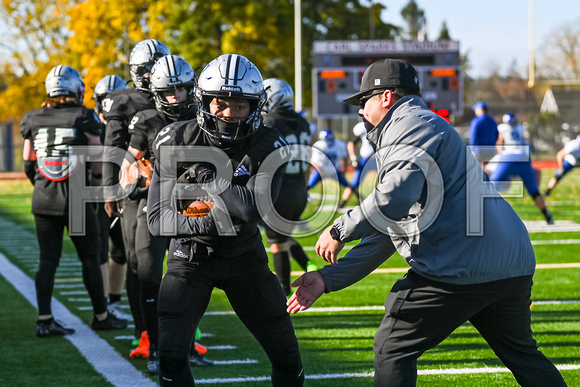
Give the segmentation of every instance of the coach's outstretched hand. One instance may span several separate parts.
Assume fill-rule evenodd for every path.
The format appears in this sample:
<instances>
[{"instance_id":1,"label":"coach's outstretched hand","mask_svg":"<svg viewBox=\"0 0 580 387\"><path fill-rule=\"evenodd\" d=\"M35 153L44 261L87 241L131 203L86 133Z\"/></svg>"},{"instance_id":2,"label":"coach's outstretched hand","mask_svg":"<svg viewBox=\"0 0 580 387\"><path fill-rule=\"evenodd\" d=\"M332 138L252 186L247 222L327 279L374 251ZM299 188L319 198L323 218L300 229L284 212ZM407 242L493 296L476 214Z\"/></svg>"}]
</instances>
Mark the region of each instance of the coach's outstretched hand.
<instances>
[{"instance_id":1,"label":"coach's outstretched hand","mask_svg":"<svg viewBox=\"0 0 580 387\"><path fill-rule=\"evenodd\" d=\"M292 287L299 287L297 289L287 302L287 313L296 314L297 312L307 310L324 292L326 287L323 278L316 270L312 272L307 272L291 284Z\"/></svg>"}]
</instances>

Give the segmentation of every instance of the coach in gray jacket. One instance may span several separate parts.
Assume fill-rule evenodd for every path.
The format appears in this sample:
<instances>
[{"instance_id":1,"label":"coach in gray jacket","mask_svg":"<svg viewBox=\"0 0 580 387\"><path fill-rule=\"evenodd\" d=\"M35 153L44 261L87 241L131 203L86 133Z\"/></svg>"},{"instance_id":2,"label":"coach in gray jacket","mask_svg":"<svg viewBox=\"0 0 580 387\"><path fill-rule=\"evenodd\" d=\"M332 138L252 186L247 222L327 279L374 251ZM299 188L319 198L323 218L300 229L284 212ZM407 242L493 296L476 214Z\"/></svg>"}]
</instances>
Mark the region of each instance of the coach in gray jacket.
<instances>
[{"instance_id":1,"label":"coach in gray jacket","mask_svg":"<svg viewBox=\"0 0 580 387\"><path fill-rule=\"evenodd\" d=\"M361 91L345 100L349 104L360 105L360 114L367 128L368 138L377 147L378 184L373 193L358 206L338 218L321 234L316 247L317 254L332 264L301 276L292 286L300 286L288 302L288 312L293 313L307 309L325 292L340 290L363 278L387 259L397 250L411 267L407 274L395 283L385 303L386 314L374 338L375 386L415 386L417 378L417 359L427 350L437 345L467 320L471 322L522 386L566 386L556 367L539 351L532 336L530 311L532 279L535 268L535 255L525 226L509 204L499 196L478 163L454 128L429 110L421 98L417 73L409 63L400 60L386 59L374 63L366 70L361 83ZM347 242L363 238L345 257L337 260L337 255Z\"/></svg>"}]
</instances>

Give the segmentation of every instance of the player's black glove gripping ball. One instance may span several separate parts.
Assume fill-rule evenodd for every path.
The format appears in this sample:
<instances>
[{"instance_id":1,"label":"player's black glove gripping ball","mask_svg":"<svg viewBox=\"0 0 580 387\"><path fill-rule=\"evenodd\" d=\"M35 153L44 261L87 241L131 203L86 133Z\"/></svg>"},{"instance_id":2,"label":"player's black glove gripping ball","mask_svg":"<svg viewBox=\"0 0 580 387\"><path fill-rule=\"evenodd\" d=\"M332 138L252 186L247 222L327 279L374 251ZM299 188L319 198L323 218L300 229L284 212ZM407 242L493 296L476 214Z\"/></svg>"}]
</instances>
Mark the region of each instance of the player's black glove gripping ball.
<instances>
[{"instance_id":1,"label":"player's black glove gripping ball","mask_svg":"<svg viewBox=\"0 0 580 387\"><path fill-rule=\"evenodd\" d=\"M215 167L209 163L202 162L193 164L186 170L186 179L190 182L204 183L208 183L215 179L216 173Z\"/></svg>"}]
</instances>

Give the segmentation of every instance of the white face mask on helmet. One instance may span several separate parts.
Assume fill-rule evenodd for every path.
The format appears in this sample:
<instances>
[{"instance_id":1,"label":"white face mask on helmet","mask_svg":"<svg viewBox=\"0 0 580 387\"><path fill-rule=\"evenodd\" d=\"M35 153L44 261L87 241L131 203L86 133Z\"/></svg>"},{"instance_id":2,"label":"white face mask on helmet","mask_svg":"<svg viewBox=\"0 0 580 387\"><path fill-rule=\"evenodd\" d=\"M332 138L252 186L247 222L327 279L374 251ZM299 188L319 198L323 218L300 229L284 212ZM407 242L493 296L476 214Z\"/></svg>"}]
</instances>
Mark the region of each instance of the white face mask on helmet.
<instances>
[{"instance_id":1,"label":"white face mask on helmet","mask_svg":"<svg viewBox=\"0 0 580 387\"><path fill-rule=\"evenodd\" d=\"M171 54L166 45L159 41L154 39L147 39L137 43L130 54L129 63L130 72L135 88L142 90L149 90L149 74L155 62L163 56Z\"/></svg>"},{"instance_id":2,"label":"white face mask on helmet","mask_svg":"<svg viewBox=\"0 0 580 387\"><path fill-rule=\"evenodd\" d=\"M184 59L175 55L168 55L158 59L151 71L150 82L150 90L154 97L156 109L173 119L179 119L185 117L191 112L195 105L194 96L194 88L197 82L197 78L190 64ZM183 101L171 103L166 100L165 93L172 92L183 87L187 92L187 98Z\"/></svg>"},{"instance_id":3,"label":"white face mask on helmet","mask_svg":"<svg viewBox=\"0 0 580 387\"><path fill-rule=\"evenodd\" d=\"M206 66L200 75L195 92L195 96L198 107L197 118L200 128L207 133L214 144L220 147L229 147L237 141L252 135L262 124L261 110L266 100L266 95L261 74L254 64L243 56L235 54L225 54L215 59ZM209 105L214 98L229 98L246 99L250 104L250 112L246 120L223 121L219 116L211 113Z\"/></svg>"},{"instance_id":4,"label":"white face mask on helmet","mask_svg":"<svg viewBox=\"0 0 580 387\"><path fill-rule=\"evenodd\" d=\"M76 97L78 102L82 104L84 100L85 85L79 72L70 66L68 65L58 65L51 69L45 80L46 91L48 97L67 96L72 96Z\"/></svg>"}]
</instances>

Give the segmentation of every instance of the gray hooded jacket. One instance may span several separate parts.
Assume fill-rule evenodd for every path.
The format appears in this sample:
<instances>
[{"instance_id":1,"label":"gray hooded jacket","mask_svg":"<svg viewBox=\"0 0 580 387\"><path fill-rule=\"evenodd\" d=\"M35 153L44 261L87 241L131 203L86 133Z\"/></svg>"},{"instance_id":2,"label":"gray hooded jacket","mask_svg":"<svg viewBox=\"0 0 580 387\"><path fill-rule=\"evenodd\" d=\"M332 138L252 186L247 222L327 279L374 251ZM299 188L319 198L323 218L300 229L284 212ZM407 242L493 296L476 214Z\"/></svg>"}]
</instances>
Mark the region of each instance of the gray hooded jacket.
<instances>
[{"instance_id":1,"label":"gray hooded jacket","mask_svg":"<svg viewBox=\"0 0 580 387\"><path fill-rule=\"evenodd\" d=\"M335 265L329 265L320 270L326 284L327 292L341 289L361 279L382 263L397 250L416 273L433 280L455 284L474 284L533 274L535 269L535 255L525 226L513 209L496 191L477 161L455 129L448 123L427 108L419 96L406 96L395 104L377 127L368 133L368 139L377 147L378 186L361 204L335 220L334 224L343 242L365 238Z\"/></svg>"}]
</instances>

